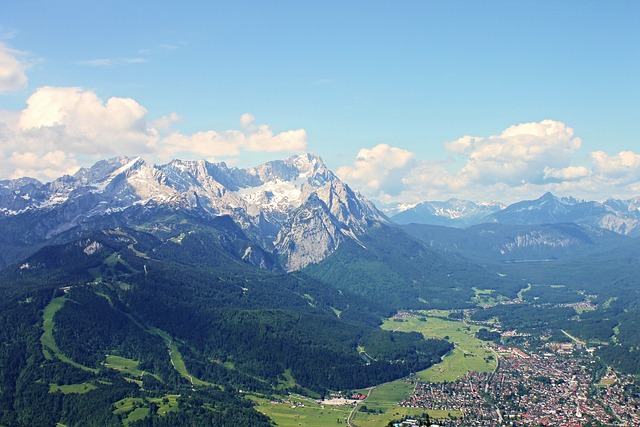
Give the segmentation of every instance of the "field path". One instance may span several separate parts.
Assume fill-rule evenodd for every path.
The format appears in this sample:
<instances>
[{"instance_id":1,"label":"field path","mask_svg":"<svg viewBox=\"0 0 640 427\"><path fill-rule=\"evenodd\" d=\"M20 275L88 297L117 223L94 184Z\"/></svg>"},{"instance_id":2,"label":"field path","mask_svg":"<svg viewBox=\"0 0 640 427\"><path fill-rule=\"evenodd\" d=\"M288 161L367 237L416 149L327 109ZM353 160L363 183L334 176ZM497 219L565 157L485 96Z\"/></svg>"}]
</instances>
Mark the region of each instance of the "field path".
<instances>
[{"instance_id":1,"label":"field path","mask_svg":"<svg viewBox=\"0 0 640 427\"><path fill-rule=\"evenodd\" d=\"M368 399L371 393L375 388L375 385L374 387L370 387L368 390L367 397L363 400L359 402L357 402L347 418L347 426L350 427L354 427L353 423L352 425L352 420L356 413L360 404Z\"/></svg>"},{"instance_id":2,"label":"field path","mask_svg":"<svg viewBox=\"0 0 640 427\"><path fill-rule=\"evenodd\" d=\"M579 339L578 338L571 335L567 332L565 330L561 330L565 335L576 343L578 344L585 345L586 343L586 342Z\"/></svg>"}]
</instances>

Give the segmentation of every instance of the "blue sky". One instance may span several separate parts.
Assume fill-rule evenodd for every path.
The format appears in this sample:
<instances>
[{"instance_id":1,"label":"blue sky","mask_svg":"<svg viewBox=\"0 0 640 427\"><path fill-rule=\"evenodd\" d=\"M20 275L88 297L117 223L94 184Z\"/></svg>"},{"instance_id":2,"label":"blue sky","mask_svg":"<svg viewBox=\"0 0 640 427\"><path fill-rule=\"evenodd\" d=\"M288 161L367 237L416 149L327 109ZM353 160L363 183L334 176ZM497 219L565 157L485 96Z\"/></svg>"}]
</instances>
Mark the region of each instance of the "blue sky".
<instances>
[{"instance_id":1,"label":"blue sky","mask_svg":"<svg viewBox=\"0 0 640 427\"><path fill-rule=\"evenodd\" d=\"M162 163L173 157L204 158L244 167L306 151L317 153L348 183L374 199L388 201L444 200L451 197L505 201L537 197L545 191L599 200L612 196L627 198L640 195L640 150L637 126L640 115L640 7L636 1L595 2L587 1L223 1L114 1L106 2L28 0L3 4L0 20L0 179L28 175L47 180L114 155L141 155L149 161Z\"/></svg>"}]
</instances>

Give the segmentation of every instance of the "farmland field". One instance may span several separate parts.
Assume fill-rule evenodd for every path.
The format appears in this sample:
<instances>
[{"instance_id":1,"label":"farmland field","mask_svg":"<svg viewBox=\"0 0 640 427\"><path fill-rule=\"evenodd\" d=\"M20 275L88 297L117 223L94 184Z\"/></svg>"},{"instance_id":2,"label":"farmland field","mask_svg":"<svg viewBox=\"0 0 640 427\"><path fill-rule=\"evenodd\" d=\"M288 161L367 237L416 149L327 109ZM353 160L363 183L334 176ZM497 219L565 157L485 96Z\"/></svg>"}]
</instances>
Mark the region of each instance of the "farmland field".
<instances>
[{"instance_id":1,"label":"farmland field","mask_svg":"<svg viewBox=\"0 0 640 427\"><path fill-rule=\"evenodd\" d=\"M416 374L423 381L439 382L444 381L453 381L461 377L470 371L483 372L492 372L496 367L497 361L491 351L484 347L484 343L474 336L481 327L474 325L468 325L461 321L453 321L430 315L429 312L424 312L426 316L426 321L422 321L417 317L411 317L400 322L393 320L386 320L382 326L383 329L410 332L420 332L427 338L434 338L447 339L455 344L455 349L443 358L442 362Z\"/></svg>"},{"instance_id":2,"label":"farmland field","mask_svg":"<svg viewBox=\"0 0 640 427\"><path fill-rule=\"evenodd\" d=\"M285 427L295 427L299 426L314 427L337 426L345 426L347 418L352 409L351 405L341 406L319 405L313 400L303 396L293 395L285 399L292 399L286 403L276 403L264 398L251 397L260 405L256 409L274 420L278 426Z\"/></svg>"}]
</instances>

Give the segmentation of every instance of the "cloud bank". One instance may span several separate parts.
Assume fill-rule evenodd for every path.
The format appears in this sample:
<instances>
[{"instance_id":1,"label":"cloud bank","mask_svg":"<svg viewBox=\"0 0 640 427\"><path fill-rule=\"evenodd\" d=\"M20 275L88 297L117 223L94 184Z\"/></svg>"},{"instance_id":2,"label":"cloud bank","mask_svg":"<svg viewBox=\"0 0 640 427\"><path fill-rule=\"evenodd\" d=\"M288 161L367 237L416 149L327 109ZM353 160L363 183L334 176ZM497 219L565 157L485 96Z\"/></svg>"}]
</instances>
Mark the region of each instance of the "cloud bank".
<instances>
[{"instance_id":1,"label":"cloud bank","mask_svg":"<svg viewBox=\"0 0 640 427\"><path fill-rule=\"evenodd\" d=\"M306 151L307 146L307 132L303 129L292 130L276 133L267 125L256 124L253 116L249 114L242 115L240 129L219 132L211 130L187 134L171 130L171 125L181 119L176 113L150 122L146 109L133 99L113 97L106 100L100 99L94 92L76 87L40 87L26 101L27 107L20 111L0 111L0 168L4 173L2 178L14 178L28 176L46 180L70 173L99 159L116 155L143 156L151 162L165 162L177 157L185 159L231 160L244 152L279 152L290 153Z\"/></svg>"},{"instance_id":2,"label":"cloud bank","mask_svg":"<svg viewBox=\"0 0 640 427\"><path fill-rule=\"evenodd\" d=\"M580 153L582 142L573 129L560 121L546 120L510 126L498 135L482 136L465 136L445 144L446 150L457 159L442 161L418 160L415 154L400 148L383 145L361 150L352 166L344 166L338 169L338 175L370 197L385 202L418 202L428 200L445 200L452 197L464 198L477 201L497 200L508 203L525 198L537 197L547 191L592 199L603 199L609 197L633 197L640 193L640 155L630 151L625 151L612 156L602 151L590 153L586 156ZM588 158L587 164L575 164L576 159ZM463 166L455 168L456 160L461 160Z\"/></svg>"}]
</instances>

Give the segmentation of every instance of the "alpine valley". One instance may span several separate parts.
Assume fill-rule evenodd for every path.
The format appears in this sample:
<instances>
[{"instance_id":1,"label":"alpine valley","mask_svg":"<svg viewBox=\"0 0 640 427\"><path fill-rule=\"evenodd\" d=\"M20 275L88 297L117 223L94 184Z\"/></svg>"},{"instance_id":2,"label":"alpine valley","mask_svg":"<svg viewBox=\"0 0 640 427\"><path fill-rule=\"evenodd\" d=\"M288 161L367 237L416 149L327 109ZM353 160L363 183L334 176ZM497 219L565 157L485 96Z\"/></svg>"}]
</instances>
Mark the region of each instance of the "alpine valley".
<instances>
[{"instance_id":1,"label":"alpine valley","mask_svg":"<svg viewBox=\"0 0 640 427\"><path fill-rule=\"evenodd\" d=\"M28 178L0 181L0 426L165 426L374 425L385 426L403 416L439 416L443 424L464 425L464 412L444 413L401 409L396 405L420 388L415 383L390 397L394 405L358 404L335 416L323 405L313 412L278 414L267 402L312 401L331 396L363 396L399 380L446 367L465 345L456 336L468 330L487 353L482 357L464 349L462 359L477 359L495 372L499 367L489 343L535 348L575 340L593 353L591 375L598 380L607 373L639 375L640 267L640 200L610 200L600 203L548 195L510 205L456 200L379 208L339 179L317 155L305 154L244 169L201 161L175 161L154 166L139 158L113 158L47 183ZM417 325L447 324L452 332L428 334L407 329L413 318ZM637 397L640 389L633 379L625 396ZM502 423L505 408L497 408Z\"/></svg>"}]
</instances>

